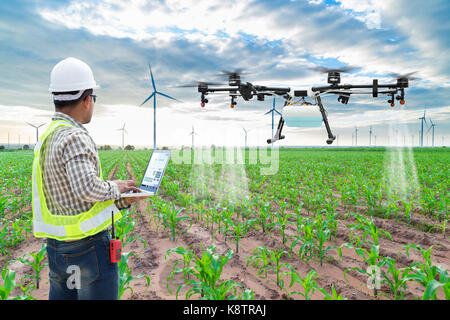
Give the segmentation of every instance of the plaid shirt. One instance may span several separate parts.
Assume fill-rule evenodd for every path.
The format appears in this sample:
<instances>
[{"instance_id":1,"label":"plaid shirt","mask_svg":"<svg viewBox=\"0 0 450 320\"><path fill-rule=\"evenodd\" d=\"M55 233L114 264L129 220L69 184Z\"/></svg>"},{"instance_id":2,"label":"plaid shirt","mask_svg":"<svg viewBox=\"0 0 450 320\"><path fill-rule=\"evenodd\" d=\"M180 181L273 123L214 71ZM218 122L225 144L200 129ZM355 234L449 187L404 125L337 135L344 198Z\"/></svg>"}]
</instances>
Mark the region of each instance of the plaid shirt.
<instances>
[{"instance_id":1,"label":"plaid shirt","mask_svg":"<svg viewBox=\"0 0 450 320\"><path fill-rule=\"evenodd\" d=\"M96 145L84 127L70 116L60 112L56 112L51 120L65 120L75 127L61 127L56 130L47 138L42 146L40 159L43 175L43 186L47 207L52 214L59 215L75 215L88 211L95 203L114 199L116 206L120 209L126 208L125 199L120 200L120 192L117 184L111 181L106 181L99 178L99 160Z\"/></svg>"}]
</instances>

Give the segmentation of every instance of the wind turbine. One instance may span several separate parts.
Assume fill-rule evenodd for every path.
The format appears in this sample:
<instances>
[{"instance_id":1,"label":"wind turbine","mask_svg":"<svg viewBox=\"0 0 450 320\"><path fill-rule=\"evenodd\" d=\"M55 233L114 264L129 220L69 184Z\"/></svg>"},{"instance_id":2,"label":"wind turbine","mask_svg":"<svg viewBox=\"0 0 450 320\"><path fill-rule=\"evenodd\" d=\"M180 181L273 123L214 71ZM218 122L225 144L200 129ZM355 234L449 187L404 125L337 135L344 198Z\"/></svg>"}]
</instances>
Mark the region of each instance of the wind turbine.
<instances>
[{"instance_id":1,"label":"wind turbine","mask_svg":"<svg viewBox=\"0 0 450 320\"><path fill-rule=\"evenodd\" d=\"M195 133L194 128L192 125L192 129L191 133L187 134L192 136L192 141L191 150L194 150L194 135L198 135L199 134Z\"/></svg>"},{"instance_id":2,"label":"wind turbine","mask_svg":"<svg viewBox=\"0 0 450 320\"><path fill-rule=\"evenodd\" d=\"M126 125L125 121L124 124L122 128L117 129L118 131L122 131L122 150L124 150L124 135L125 133L129 134L128 133L125 128L125 123Z\"/></svg>"},{"instance_id":3,"label":"wind turbine","mask_svg":"<svg viewBox=\"0 0 450 320\"><path fill-rule=\"evenodd\" d=\"M369 146L371 146L371 142L372 132L372 126L370 126L369 137Z\"/></svg>"},{"instance_id":4,"label":"wind turbine","mask_svg":"<svg viewBox=\"0 0 450 320\"><path fill-rule=\"evenodd\" d=\"M270 113L272 113L272 140L274 136L274 112L275 112L281 116L282 116L280 112L276 110L275 105L275 96L273 99L273 105L272 109L271 109L267 112L264 114L266 115ZM272 148L273 146L273 141L272 143Z\"/></svg>"},{"instance_id":5,"label":"wind turbine","mask_svg":"<svg viewBox=\"0 0 450 320\"><path fill-rule=\"evenodd\" d=\"M144 104L153 97L154 99L154 150L156 150L156 95L158 94L160 95L176 101L180 102L180 101L163 93L156 90L155 82L154 79L151 68L151 67L150 63L149 66L151 78L153 89L154 90L150 96L143 102L139 105L141 106Z\"/></svg>"},{"instance_id":6,"label":"wind turbine","mask_svg":"<svg viewBox=\"0 0 450 320\"><path fill-rule=\"evenodd\" d=\"M357 135L358 131L357 127L355 127L355 146L357 146Z\"/></svg>"},{"instance_id":7,"label":"wind turbine","mask_svg":"<svg viewBox=\"0 0 450 320\"><path fill-rule=\"evenodd\" d=\"M428 131L427 130L427 135L428 133L432 128L432 147L434 147L434 127L436 126L432 121L430 117L430 121L431 125Z\"/></svg>"},{"instance_id":8,"label":"wind turbine","mask_svg":"<svg viewBox=\"0 0 450 320\"><path fill-rule=\"evenodd\" d=\"M249 130L247 131L244 127L243 129L245 133L245 150L247 147L247 135Z\"/></svg>"},{"instance_id":9,"label":"wind turbine","mask_svg":"<svg viewBox=\"0 0 450 320\"><path fill-rule=\"evenodd\" d=\"M424 122L428 125L426 122L425 114L426 110L425 108L424 111L423 117L417 119L421 120L421 131L420 142L420 146L423 147L423 124Z\"/></svg>"},{"instance_id":10,"label":"wind turbine","mask_svg":"<svg viewBox=\"0 0 450 320\"><path fill-rule=\"evenodd\" d=\"M27 124L35 128L36 130L36 143L38 142L39 138L39 128L45 124L45 123L42 124L38 126L36 126L27 122Z\"/></svg>"}]
</instances>

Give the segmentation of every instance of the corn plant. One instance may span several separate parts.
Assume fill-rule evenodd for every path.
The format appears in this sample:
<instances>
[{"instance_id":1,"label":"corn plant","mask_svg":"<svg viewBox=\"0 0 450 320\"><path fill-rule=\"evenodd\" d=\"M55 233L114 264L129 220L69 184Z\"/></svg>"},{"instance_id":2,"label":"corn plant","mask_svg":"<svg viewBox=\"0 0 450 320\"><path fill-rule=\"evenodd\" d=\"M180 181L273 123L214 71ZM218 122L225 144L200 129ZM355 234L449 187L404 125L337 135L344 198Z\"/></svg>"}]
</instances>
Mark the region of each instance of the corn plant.
<instances>
[{"instance_id":1,"label":"corn plant","mask_svg":"<svg viewBox=\"0 0 450 320\"><path fill-rule=\"evenodd\" d=\"M407 276L405 277L407 281L411 281L419 283L425 288L424 295L422 296L422 300L436 300L437 291L439 287L442 287L447 300L450 296L450 278L449 278L446 270L439 266L432 265L431 256L431 251L434 246L430 246L427 250L423 249L420 245L411 244L402 246L406 249L406 253L409 258L409 249L415 249L422 255L424 262L415 263L409 267ZM439 274L439 281L436 280Z\"/></svg>"},{"instance_id":2,"label":"corn plant","mask_svg":"<svg viewBox=\"0 0 450 320\"><path fill-rule=\"evenodd\" d=\"M297 207L294 208L294 213L296 218L295 223L295 224L297 227L297 237L300 237L301 228L302 222L304 218L301 213L303 206L303 202L300 202Z\"/></svg>"},{"instance_id":3,"label":"corn plant","mask_svg":"<svg viewBox=\"0 0 450 320\"><path fill-rule=\"evenodd\" d=\"M337 293L336 289L335 288L332 284L331 293L330 295L326 290L322 288L318 288L318 290L324 294L324 299L322 300L347 300L347 298L345 298Z\"/></svg>"},{"instance_id":4,"label":"corn plant","mask_svg":"<svg viewBox=\"0 0 450 320\"><path fill-rule=\"evenodd\" d=\"M276 284L280 289L284 290L284 282L282 277L286 275L291 275L292 269L289 263L281 263L281 258L289 252L279 249L271 250L264 246L255 249L254 252L255 255L250 257L247 261L247 265L248 264L253 261L254 265L258 267L258 276L264 272L267 277L267 270L272 270L276 275ZM289 271L281 272L282 267L288 268ZM264 262L260 267L259 262Z\"/></svg>"},{"instance_id":5,"label":"corn plant","mask_svg":"<svg viewBox=\"0 0 450 320\"><path fill-rule=\"evenodd\" d=\"M311 257L313 251L314 233L314 222L313 220L309 218L305 218L301 226L302 234L300 238L296 238L291 244L291 251L298 241L302 241L302 244L298 252L299 258L303 260L304 258L308 256L308 252Z\"/></svg>"},{"instance_id":6,"label":"corn plant","mask_svg":"<svg viewBox=\"0 0 450 320\"><path fill-rule=\"evenodd\" d=\"M34 275L25 275L25 277L28 277L36 280L36 288L39 289L39 281L40 273L44 267L48 265L47 263L43 264L46 254L46 245L47 244L43 243L40 250L37 254L32 252L28 253L33 259L34 260L25 259L26 254L21 258L17 259L22 263L27 264L33 269L34 273Z\"/></svg>"},{"instance_id":7,"label":"corn plant","mask_svg":"<svg viewBox=\"0 0 450 320\"><path fill-rule=\"evenodd\" d=\"M31 293L36 287L34 283L32 282L30 282L27 284L26 285L21 282L18 283L20 284L18 284L22 292L22 294L14 298L14 300L37 300L31 294Z\"/></svg>"},{"instance_id":8,"label":"corn plant","mask_svg":"<svg viewBox=\"0 0 450 320\"><path fill-rule=\"evenodd\" d=\"M344 278L348 281L346 277L346 273L350 270L355 270L370 277L370 279L374 279L377 280L376 270L380 270L387 262L386 258L379 255L379 245L372 245L369 250L363 248L355 247L348 243L344 243L341 247L338 248L339 256L340 258L342 255L341 248L344 246L349 248L353 248L357 255L361 256L368 267L367 269L363 269L358 267L351 267L347 268L344 272ZM380 284L375 283L373 290L374 290L374 296L377 297L378 293L378 285Z\"/></svg>"},{"instance_id":9,"label":"corn plant","mask_svg":"<svg viewBox=\"0 0 450 320\"><path fill-rule=\"evenodd\" d=\"M203 251L203 246L201 246L202 253L201 257L196 255L191 251L187 253L189 259L185 261L183 268L173 268L173 273L184 272L185 283L179 286L176 293L176 300L181 289L188 286L192 286L186 293L186 299L190 298L194 295L199 294L201 299L212 299L216 300L225 299L246 299L254 297L252 290L244 290L244 294L238 294L236 289L243 287L231 280L222 281L220 278L224 265L233 257L233 251L229 250L224 256L220 256L214 253L216 247L213 244ZM170 252L185 254L187 251L175 250ZM190 275L193 279L186 281Z\"/></svg>"},{"instance_id":10,"label":"corn plant","mask_svg":"<svg viewBox=\"0 0 450 320\"><path fill-rule=\"evenodd\" d=\"M221 222L222 220L222 226L219 230L223 233L225 241L227 240L228 232L229 234L230 223L233 221L232 218L234 211L234 209L229 207L226 207L222 212L222 217Z\"/></svg>"},{"instance_id":11,"label":"corn plant","mask_svg":"<svg viewBox=\"0 0 450 320\"><path fill-rule=\"evenodd\" d=\"M406 288L407 276L409 269L407 268L403 268L397 269L395 265L396 265L396 260L390 257L386 257L387 272L382 272L382 277L384 278L383 283L387 283L389 287L391 292L394 296L394 300L404 299L404 291Z\"/></svg>"},{"instance_id":12,"label":"corn plant","mask_svg":"<svg viewBox=\"0 0 450 320\"><path fill-rule=\"evenodd\" d=\"M0 287L0 300L6 300L10 297L9 296L16 286L15 275L15 271L7 268L8 264L7 262L1 273L1 277L3 281L3 283Z\"/></svg>"},{"instance_id":13,"label":"corn plant","mask_svg":"<svg viewBox=\"0 0 450 320\"><path fill-rule=\"evenodd\" d=\"M333 232L334 236L334 238L337 238L338 219L338 217L339 213L335 212L326 212L325 215L325 219L327 223L328 228Z\"/></svg>"},{"instance_id":14,"label":"corn plant","mask_svg":"<svg viewBox=\"0 0 450 320\"><path fill-rule=\"evenodd\" d=\"M446 235L446 229L448 221L448 219L444 219L440 224L437 225L439 226L432 226L432 229L436 229L440 230L443 236L444 239Z\"/></svg>"},{"instance_id":15,"label":"corn plant","mask_svg":"<svg viewBox=\"0 0 450 320\"><path fill-rule=\"evenodd\" d=\"M283 203L282 205L280 202L280 213L276 216L277 220L273 222L268 225L270 227L279 230L282 238L282 242L283 246L285 244L287 239L285 234L286 228L289 222L289 218L294 214L285 212L286 205Z\"/></svg>"},{"instance_id":16,"label":"corn plant","mask_svg":"<svg viewBox=\"0 0 450 320\"><path fill-rule=\"evenodd\" d=\"M195 254L193 250L191 249L192 245L187 248L179 247L172 249L167 250L165 258L166 260L173 252L181 256L181 258L177 259L173 265L172 270L166 280L166 286L170 294L173 294L169 287L169 283L173 281L174 275L178 273L183 272L183 277L186 283L191 279L189 279L191 264L191 262L194 258ZM178 264L182 264L181 268Z\"/></svg>"},{"instance_id":17,"label":"corn plant","mask_svg":"<svg viewBox=\"0 0 450 320\"><path fill-rule=\"evenodd\" d=\"M387 231L378 228L372 218L368 218L362 215L354 213L349 213L356 219L354 224L346 225L352 232L350 232L349 236L351 240L354 245L359 246L361 242L370 244L371 245L379 245L379 240L381 237L389 239L393 241L392 236ZM353 230L358 230L363 232L362 240L357 234L353 232ZM372 239L372 241L366 241L366 239L369 235Z\"/></svg>"},{"instance_id":18,"label":"corn plant","mask_svg":"<svg viewBox=\"0 0 450 320\"><path fill-rule=\"evenodd\" d=\"M140 274L137 276L133 276L128 266L128 260L130 256L137 256L132 252L128 253L122 253L121 259L118 263L119 275L119 282L118 299L120 300L123 294L129 289L133 295L133 290L130 285L131 281L135 279L139 279L143 277L147 280L147 289L150 284L150 279L147 275Z\"/></svg>"},{"instance_id":19,"label":"corn plant","mask_svg":"<svg viewBox=\"0 0 450 320\"><path fill-rule=\"evenodd\" d=\"M270 215L270 202L263 202L261 206L259 208L257 215L257 219L260 224L264 235L266 234L267 224L267 220Z\"/></svg>"},{"instance_id":20,"label":"corn plant","mask_svg":"<svg viewBox=\"0 0 450 320\"><path fill-rule=\"evenodd\" d=\"M246 219L245 221L241 221L237 222L233 221L230 222L232 233L234 237L235 241L236 249L236 253L238 253L240 239L247 234L248 230L251 229L252 226L255 220L253 219Z\"/></svg>"},{"instance_id":21,"label":"corn plant","mask_svg":"<svg viewBox=\"0 0 450 320\"><path fill-rule=\"evenodd\" d=\"M314 223L312 231L312 236L311 233L309 239L304 241L299 251L299 256L304 257L306 256L305 250L311 250L311 255L306 259L307 263L313 256L320 258L320 266L324 265L323 264L323 260L329 250L336 248L335 246L325 246L325 244L329 239L330 241L331 231L328 226L328 222L319 216ZM307 231L311 232L311 229Z\"/></svg>"},{"instance_id":22,"label":"corn plant","mask_svg":"<svg viewBox=\"0 0 450 320\"><path fill-rule=\"evenodd\" d=\"M247 264L248 266L251 262L253 265L257 270L257 275L260 276L264 273L264 277L262 278L267 278L267 274L268 266L270 262L270 253L266 246L264 246L256 248L253 252L253 255L249 256L247 260Z\"/></svg>"},{"instance_id":23,"label":"corn plant","mask_svg":"<svg viewBox=\"0 0 450 320\"><path fill-rule=\"evenodd\" d=\"M187 216L182 216L181 214L184 209L185 208L176 209L174 204L170 210L168 210L167 213L166 220L163 222L168 225L171 231L172 239L172 241L176 241L177 228L179 225L181 221L188 220L190 221L190 226L186 229L189 229L192 225L192 220Z\"/></svg>"},{"instance_id":24,"label":"corn plant","mask_svg":"<svg viewBox=\"0 0 450 320\"><path fill-rule=\"evenodd\" d=\"M290 287L292 287L295 283L299 283L302 286L304 291L302 292L293 291L288 294L288 297L293 295L296 294L303 296L306 300L310 300L312 295L315 291L319 289L315 280L318 276L316 271L315 270L311 270L307 275L305 278L300 277L296 271L292 268L291 269L291 282L289 286Z\"/></svg>"},{"instance_id":25,"label":"corn plant","mask_svg":"<svg viewBox=\"0 0 450 320\"><path fill-rule=\"evenodd\" d=\"M413 207L415 203L414 201L415 196L414 195L408 200L410 201L405 200L401 200L402 205L403 203L404 215L408 223L411 224L412 219Z\"/></svg>"},{"instance_id":26,"label":"corn plant","mask_svg":"<svg viewBox=\"0 0 450 320\"><path fill-rule=\"evenodd\" d=\"M7 226L4 226L2 229L2 225L0 221L0 254L1 252L2 256L9 255L9 251L6 248L6 240L8 236L8 231Z\"/></svg>"},{"instance_id":27,"label":"corn plant","mask_svg":"<svg viewBox=\"0 0 450 320\"><path fill-rule=\"evenodd\" d=\"M135 239L137 239L141 241L145 249L146 245L146 241L141 238L143 237L137 236L132 236L131 234L133 233L135 226L135 222L134 222L130 213L126 211L120 220L114 222L115 226L115 233L117 236L121 241L123 246Z\"/></svg>"}]
</instances>

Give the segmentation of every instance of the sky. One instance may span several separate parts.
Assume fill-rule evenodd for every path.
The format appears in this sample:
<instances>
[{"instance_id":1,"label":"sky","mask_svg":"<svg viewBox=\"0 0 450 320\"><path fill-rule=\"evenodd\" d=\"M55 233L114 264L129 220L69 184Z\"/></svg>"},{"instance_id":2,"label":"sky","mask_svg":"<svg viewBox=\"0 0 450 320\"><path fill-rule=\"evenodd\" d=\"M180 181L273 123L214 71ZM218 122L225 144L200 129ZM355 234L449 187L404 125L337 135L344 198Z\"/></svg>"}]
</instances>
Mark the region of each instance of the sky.
<instances>
[{"instance_id":1,"label":"sky","mask_svg":"<svg viewBox=\"0 0 450 320\"><path fill-rule=\"evenodd\" d=\"M337 101L337 96L331 95L323 98L332 131L338 138L333 145L344 146L357 145L392 145L418 145L421 118L426 107L424 145L432 145L431 120L435 127L435 146L450 145L450 18L450 2L445 0L335 0L273 0L235 1L161 0L157 1L81 0L7 0L0 3L0 145L36 142L36 130L27 124L42 125L38 132L42 134L50 122L54 109L49 89L50 73L55 64L68 57L79 58L89 65L100 88L95 91L97 98L91 123L85 125L98 145L121 146L123 133L119 129L126 125L125 143L141 147L153 147L153 100L139 106L152 92L149 64L155 78L157 90L180 100L174 101L158 95L156 113L157 146L191 146L194 131L194 146L244 146L247 129L247 146L267 146L266 140L272 136L272 116L264 114L272 108L273 99L244 101L241 97L236 107L230 108L230 97L225 94L208 95L209 103L202 109L197 88L182 88L178 86L196 81L227 82L218 75L222 70L244 69L243 81L254 84L287 87L298 90L327 84L326 74L312 70L318 66L333 68L357 66L357 70L341 75L342 83L371 84L374 77L384 84L394 81L390 74L416 72L406 92L406 105L390 108L387 97L355 96L345 105ZM277 142L278 146L326 146L327 133L323 124L320 128L283 127L285 139ZM276 108L281 112L283 99L276 98ZM279 119L278 114L274 119L275 130Z\"/></svg>"}]
</instances>

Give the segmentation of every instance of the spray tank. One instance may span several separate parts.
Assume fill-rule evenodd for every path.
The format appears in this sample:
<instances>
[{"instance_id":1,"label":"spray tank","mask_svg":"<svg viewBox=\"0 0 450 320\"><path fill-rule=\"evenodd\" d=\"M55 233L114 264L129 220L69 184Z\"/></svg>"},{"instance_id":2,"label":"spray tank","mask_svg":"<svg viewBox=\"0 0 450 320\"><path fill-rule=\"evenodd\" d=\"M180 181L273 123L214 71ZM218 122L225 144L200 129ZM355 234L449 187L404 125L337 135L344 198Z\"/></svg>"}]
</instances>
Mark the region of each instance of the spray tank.
<instances>
[{"instance_id":1,"label":"spray tank","mask_svg":"<svg viewBox=\"0 0 450 320\"><path fill-rule=\"evenodd\" d=\"M285 122L288 127L321 127L323 120L319 107L317 105L305 104L300 105L288 105L282 108L282 116Z\"/></svg>"}]
</instances>

